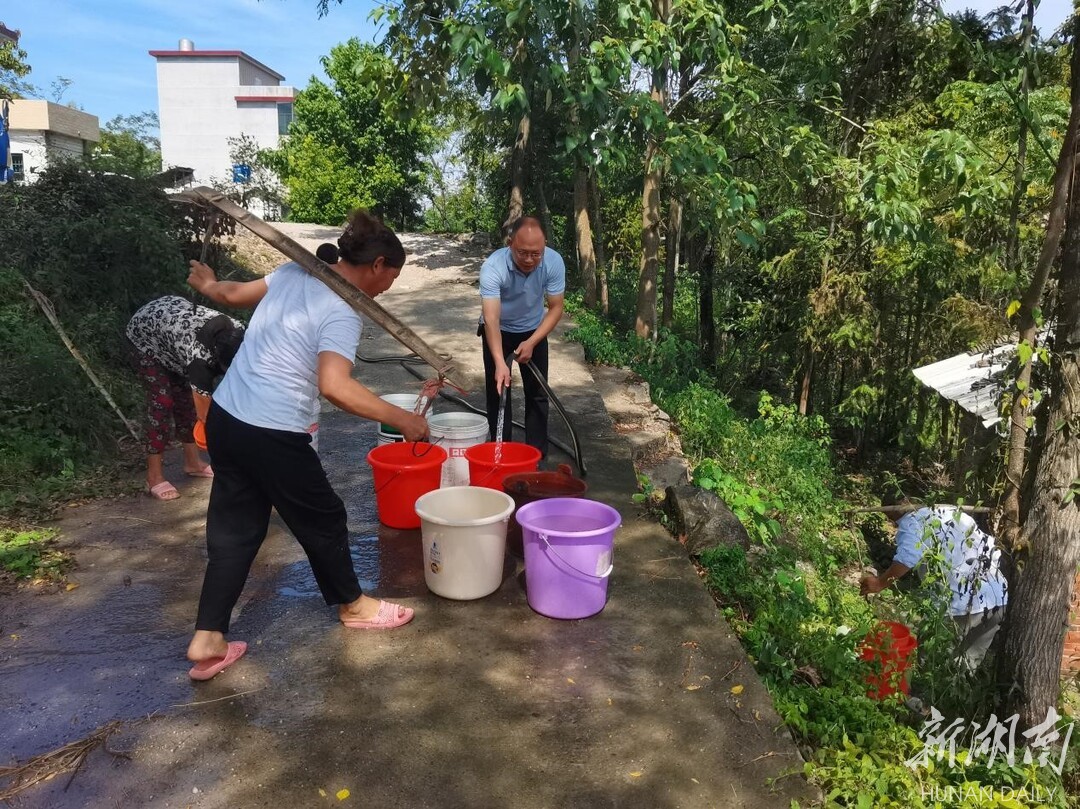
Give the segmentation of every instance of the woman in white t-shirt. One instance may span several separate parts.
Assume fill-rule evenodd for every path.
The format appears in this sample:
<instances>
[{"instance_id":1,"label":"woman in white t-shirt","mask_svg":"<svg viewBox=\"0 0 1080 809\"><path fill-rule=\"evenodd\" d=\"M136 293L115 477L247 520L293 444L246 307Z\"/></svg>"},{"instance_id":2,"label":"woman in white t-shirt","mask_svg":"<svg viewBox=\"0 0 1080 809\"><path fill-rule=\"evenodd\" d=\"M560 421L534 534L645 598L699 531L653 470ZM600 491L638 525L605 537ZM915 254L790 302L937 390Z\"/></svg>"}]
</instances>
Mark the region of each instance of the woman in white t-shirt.
<instances>
[{"instance_id":1,"label":"woman in white t-shirt","mask_svg":"<svg viewBox=\"0 0 1080 809\"><path fill-rule=\"evenodd\" d=\"M193 260L188 284L213 301L239 307L256 307L242 346L216 393L206 424L207 442L215 474L207 515L208 560L194 635L186 655L195 664L188 673L194 680L208 680L240 658L247 649L243 641L226 641L230 617L267 530L271 508L275 508L304 549L327 605L338 605L339 618L347 628L388 630L410 622L414 610L363 595L352 565L344 505L330 485L312 444L319 394L344 411L394 426L410 441L427 437L427 420L384 401L350 376L363 324L359 315L335 292L294 263L284 264L265 278L249 282L218 281L210 267ZM372 298L390 288L405 262L405 252L395 234L373 215L357 210L338 241L339 257L334 270Z\"/></svg>"}]
</instances>

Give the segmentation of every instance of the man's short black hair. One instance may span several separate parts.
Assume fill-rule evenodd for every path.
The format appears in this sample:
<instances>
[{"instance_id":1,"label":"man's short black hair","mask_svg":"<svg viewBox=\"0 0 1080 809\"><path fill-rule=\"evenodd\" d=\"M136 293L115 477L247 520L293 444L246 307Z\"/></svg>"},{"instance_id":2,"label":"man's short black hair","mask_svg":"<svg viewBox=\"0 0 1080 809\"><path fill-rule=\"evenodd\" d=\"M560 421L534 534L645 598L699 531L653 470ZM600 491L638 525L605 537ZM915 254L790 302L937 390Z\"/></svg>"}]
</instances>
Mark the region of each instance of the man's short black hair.
<instances>
[{"instance_id":1,"label":"man's short black hair","mask_svg":"<svg viewBox=\"0 0 1080 809\"><path fill-rule=\"evenodd\" d=\"M524 215L519 217L510 224L507 234L507 237L512 239L521 228L528 224L534 225L539 228L546 241L547 235L546 230L541 219L533 215Z\"/></svg>"}]
</instances>

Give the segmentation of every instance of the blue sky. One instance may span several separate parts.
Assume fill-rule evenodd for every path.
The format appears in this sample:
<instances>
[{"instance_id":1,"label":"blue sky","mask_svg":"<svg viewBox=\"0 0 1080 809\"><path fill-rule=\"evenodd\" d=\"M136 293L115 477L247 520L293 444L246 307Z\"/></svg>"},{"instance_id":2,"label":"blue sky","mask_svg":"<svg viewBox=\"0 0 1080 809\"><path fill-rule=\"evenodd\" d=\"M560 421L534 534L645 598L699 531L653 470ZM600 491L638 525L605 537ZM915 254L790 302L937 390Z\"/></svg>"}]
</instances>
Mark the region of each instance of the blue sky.
<instances>
[{"instance_id":1,"label":"blue sky","mask_svg":"<svg viewBox=\"0 0 1080 809\"><path fill-rule=\"evenodd\" d=\"M0 21L22 33L20 43L33 70L27 79L50 96L50 85L59 75L73 81L61 99L63 103L73 102L104 122L115 116L157 109L155 62L148 50L175 50L180 38L192 39L199 50L242 50L285 76L286 83L302 89L313 75L323 75L319 60L334 45L353 36L370 42L376 31L367 19L373 0L345 0L340 6L333 2L328 16L318 19L315 0L25 0L13 3L0 0Z\"/></svg>"},{"instance_id":2,"label":"blue sky","mask_svg":"<svg viewBox=\"0 0 1080 809\"><path fill-rule=\"evenodd\" d=\"M285 76L288 84L302 89L313 75L322 75L319 59L335 44L354 36L371 41L376 32L367 18L375 0L345 0L322 19L317 17L315 0L24 0L16 3L0 2L0 21L22 32L21 45L33 70L28 78L49 97L51 83L59 76L72 80L61 101L75 103L104 122L119 114L134 114L157 108L154 60L147 51L176 49L179 38L192 38L197 49L242 50ZM1045 35L1060 25L1071 9L1071 0L1042 0L1035 21ZM1004 4L1004 0L944 0L947 12L971 7L982 13Z\"/></svg>"}]
</instances>

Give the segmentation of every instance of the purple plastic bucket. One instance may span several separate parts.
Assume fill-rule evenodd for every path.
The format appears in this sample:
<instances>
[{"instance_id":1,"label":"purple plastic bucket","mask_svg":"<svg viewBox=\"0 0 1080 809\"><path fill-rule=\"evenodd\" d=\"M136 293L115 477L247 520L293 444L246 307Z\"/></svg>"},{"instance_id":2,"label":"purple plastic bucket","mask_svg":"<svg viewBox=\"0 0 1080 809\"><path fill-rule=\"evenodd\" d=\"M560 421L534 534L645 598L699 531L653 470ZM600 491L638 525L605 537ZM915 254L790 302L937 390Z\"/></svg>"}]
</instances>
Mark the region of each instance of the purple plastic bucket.
<instances>
[{"instance_id":1,"label":"purple plastic bucket","mask_svg":"<svg viewBox=\"0 0 1080 809\"><path fill-rule=\"evenodd\" d=\"M621 524L621 515L610 506L583 498L553 498L527 503L519 508L516 515L523 532L527 599L531 608L542 615L562 619L581 619L603 611L606 601L608 579L613 568L612 559L614 533Z\"/></svg>"}]
</instances>

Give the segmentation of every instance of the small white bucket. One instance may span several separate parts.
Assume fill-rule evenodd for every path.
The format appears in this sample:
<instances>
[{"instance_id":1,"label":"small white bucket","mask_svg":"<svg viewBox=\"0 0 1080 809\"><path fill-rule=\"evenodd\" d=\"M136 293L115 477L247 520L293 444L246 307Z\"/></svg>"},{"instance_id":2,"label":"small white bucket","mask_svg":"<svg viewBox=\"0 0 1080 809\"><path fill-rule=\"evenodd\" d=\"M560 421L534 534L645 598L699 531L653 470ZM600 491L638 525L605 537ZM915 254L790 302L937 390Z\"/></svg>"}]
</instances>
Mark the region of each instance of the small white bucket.
<instances>
[{"instance_id":1,"label":"small white bucket","mask_svg":"<svg viewBox=\"0 0 1080 809\"><path fill-rule=\"evenodd\" d=\"M432 491L417 499L415 509L421 520L425 580L428 587L433 593L449 599L470 600L482 598L496 591L502 583L508 520L514 509L514 500L503 492L488 488L467 486Z\"/></svg>"},{"instance_id":2,"label":"small white bucket","mask_svg":"<svg viewBox=\"0 0 1080 809\"><path fill-rule=\"evenodd\" d=\"M486 442L488 438L489 428L486 416L479 414L459 412L451 412L429 417L430 441L444 448L448 455L448 460L444 463L442 471L441 488L469 485L470 479L469 468L465 453L468 448Z\"/></svg>"},{"instance_id":3,"label":"small white bucket","mask_svg":"<svg viewBox=\"0 0 1080 809\"><path fill-rule=\"evenodd\" d=\"M388 394L380 397L384 401L411 412L415 410L419 396L415 394ZM380 445L400 442L405 439L397 429L388 424L380 423L378 433L377 444ZM434 402L426 411L429 416L434 413Z\"/></svg>"}]
</instances>

